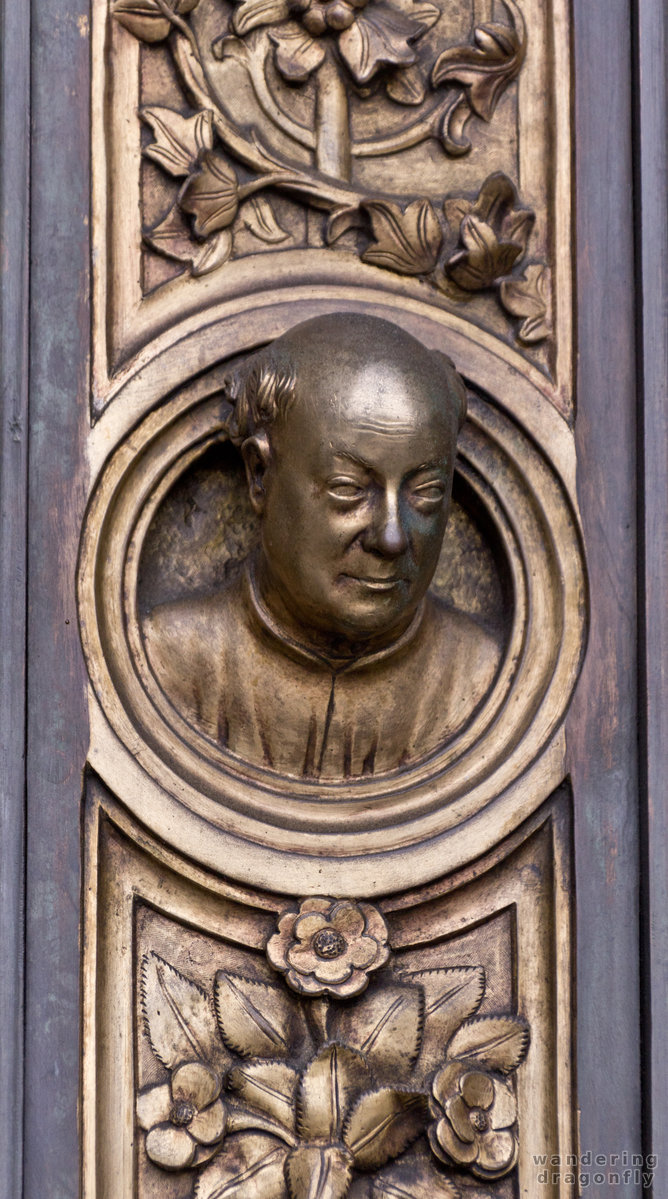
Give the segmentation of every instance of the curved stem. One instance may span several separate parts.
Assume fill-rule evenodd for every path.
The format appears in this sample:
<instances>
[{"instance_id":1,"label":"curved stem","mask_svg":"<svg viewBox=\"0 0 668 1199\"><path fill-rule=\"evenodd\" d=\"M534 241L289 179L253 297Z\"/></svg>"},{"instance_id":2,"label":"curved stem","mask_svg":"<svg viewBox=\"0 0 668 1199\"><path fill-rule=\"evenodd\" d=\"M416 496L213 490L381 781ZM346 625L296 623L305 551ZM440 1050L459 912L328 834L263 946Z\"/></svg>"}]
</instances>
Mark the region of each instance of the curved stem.
<instances>
[{"instance_id":1,"label":"curved stem","mask_svg":"<svg viewBox=\"0 0 668 1199\"><path fill-rule=\"evenodd\" d=\"M178 15L174 11L165 0L156 0L159 9L175 28L179 30L188 40L199 57L196 40L192 31L185 20Z\"/></svg>"},{"instance_id":2,"label":"curved stem","mask_svg":"<svg viewBox=\"0 0 668 1199\"><path fill-rule=\"evenodd\" d=\"M339 67L333 56L332 50L328 49L326 56L316 75L316 167L323 173L348 182L351 175L351 151L348 95Z\"/></svg>"}]
</instances>

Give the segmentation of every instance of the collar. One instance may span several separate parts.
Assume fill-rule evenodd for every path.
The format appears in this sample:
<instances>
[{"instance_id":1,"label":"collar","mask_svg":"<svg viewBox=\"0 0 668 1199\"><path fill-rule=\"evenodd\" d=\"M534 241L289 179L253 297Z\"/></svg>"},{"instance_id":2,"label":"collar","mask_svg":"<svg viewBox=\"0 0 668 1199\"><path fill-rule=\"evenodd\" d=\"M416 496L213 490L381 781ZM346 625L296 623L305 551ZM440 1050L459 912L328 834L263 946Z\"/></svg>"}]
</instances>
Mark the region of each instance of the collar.
<instances>
[{"instance_id":1,"label":"collar","mask_svg":"<svg viewBox=\"0 0 668 1199\"><path fill-rule=\"evenodd\" d=\"M425 609L425 600L421 602L409 626L397 640L380 649L343 660L330 658L320 650L298 641L277 622L261 599L256 583L252 566L246 565L243 576L243 593L244 601L251 623L272 641L278 643L282 652L295 659L318 664L326 668L329 673L336 676L366 667L402 654L416 638L422 625Z\"/></svg>"}]
</instances>

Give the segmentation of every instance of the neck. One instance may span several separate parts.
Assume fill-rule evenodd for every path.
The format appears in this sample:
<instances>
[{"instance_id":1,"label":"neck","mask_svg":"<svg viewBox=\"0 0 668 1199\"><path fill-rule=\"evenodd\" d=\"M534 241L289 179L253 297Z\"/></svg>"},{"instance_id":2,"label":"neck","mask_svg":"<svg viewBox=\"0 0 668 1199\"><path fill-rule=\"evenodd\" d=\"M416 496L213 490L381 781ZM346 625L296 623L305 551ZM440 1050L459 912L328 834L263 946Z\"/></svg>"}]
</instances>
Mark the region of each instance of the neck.
<instances>
[{"instance_id":1,"label":"neck","mask_svg":"<svg viewBox=\"0 0 668 1199\"><path fill-rule=\"evenodd\" d=\"M323 630L299 618L293 611L283 596L281 589L271 577L265 560L261 556L252 564L251 572L258 597L279 629L290 639L320 655L331 660L345 662L388 648L400 639L410 626L415 616L415 611L409 612L400 624L385 632L362 638Z\"/></svg>"}]
</instances>

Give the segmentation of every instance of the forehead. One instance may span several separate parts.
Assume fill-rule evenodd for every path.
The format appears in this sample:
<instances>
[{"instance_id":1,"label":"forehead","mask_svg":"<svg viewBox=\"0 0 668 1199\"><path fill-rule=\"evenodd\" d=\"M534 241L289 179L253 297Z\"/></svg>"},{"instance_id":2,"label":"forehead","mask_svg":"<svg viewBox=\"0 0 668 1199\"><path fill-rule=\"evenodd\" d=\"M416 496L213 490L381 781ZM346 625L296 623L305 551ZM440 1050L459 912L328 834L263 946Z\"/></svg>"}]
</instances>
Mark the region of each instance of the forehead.
<instances>
[{"instance_id":1,"label":"forehead","mask_svg":"<svg viewBox=\"0 0 668 1199\"><path fill-rule=\"evenodd\" d=\"M325 369L306 380L302 377L295 399L280 431L280 443L297 442L303 455L327 458L340 452L352 454L374 463L399 456L408 466L432 460L449 459L453 456L456 439L455 417L444 387L432 379L427 380L387 364L374 363L336 374Z\"/></svg>"}]
</instances>

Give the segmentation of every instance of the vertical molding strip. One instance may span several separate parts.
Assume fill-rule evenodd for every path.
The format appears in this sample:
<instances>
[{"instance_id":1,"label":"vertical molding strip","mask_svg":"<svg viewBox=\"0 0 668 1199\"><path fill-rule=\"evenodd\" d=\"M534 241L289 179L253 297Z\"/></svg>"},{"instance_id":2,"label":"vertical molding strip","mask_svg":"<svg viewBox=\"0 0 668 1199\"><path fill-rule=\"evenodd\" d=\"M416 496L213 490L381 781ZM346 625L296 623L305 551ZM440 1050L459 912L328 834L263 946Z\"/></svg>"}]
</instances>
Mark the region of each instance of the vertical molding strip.
<instances>
[{"instance_id":1,"label":"vertical molding strip","mask_svg":"<svg viewBox=\"0 0 668 1199\"><path fill-rule=\"evenodd\" d=\"M0 6L0 275L0 798L0 1027L0 1195L19 1198L22 1192L23 1082L24 871L26 608L29 247L30 78L30 5L5 0Z\"/></svg>"},{"instance_id":2,"label":"vertical molding strip","mask_svg":"<svg viewBox=\"0 0 668 1199\"><path fill-rule=\"evenodd\" d=\"M668 910L668 803L665 796L668 771L668 164L668 86L666 76L668 48L668 17L664 0L647 0L638 6L637 53L637 127L636 183L639 211L640 320L639 325L640 378L643 401L641 421L642 455L640 486L644 494L641 534L643 554L639 567L644 624L640 675L645 783L642 934L645 950L644 1134L646 1152L658 1156L652 1192L657 1198L668 1194Z\"/></svg>"}]
</instances>

